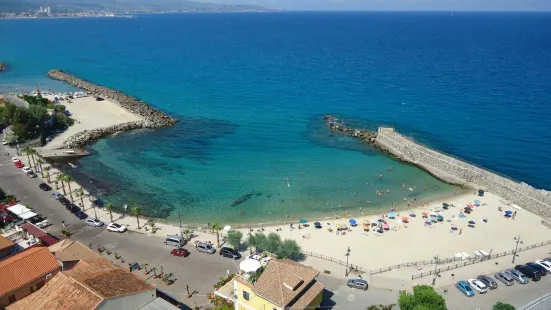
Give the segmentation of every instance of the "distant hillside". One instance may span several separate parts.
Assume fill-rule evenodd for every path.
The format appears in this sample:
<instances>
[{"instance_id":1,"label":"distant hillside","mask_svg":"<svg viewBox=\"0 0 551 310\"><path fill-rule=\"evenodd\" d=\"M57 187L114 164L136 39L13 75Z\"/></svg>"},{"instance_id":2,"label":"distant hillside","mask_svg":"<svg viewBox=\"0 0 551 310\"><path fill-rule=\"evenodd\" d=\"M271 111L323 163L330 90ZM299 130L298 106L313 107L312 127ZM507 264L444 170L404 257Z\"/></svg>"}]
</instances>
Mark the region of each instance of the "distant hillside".
<instances>
[{"instance_id":1,"label":"distant hillside","mask_svg":"<svg viewBox=\"0 0 551 310\"><path fill-rule=\"evenodd\" d=\"M208 3L183 0L0 0L0 12L19 12L31 10L37 10L40 6L44 6L48 5L54 11L61 12L65 11L68 12L88 10L108 10L116 12L123 12L128 11L137 12L141 11L143 12L170 11L174 12L183 11L231 12L242 11L270 11L270 9L254 5L235 5Z\"/></svg>"}]
</instances>

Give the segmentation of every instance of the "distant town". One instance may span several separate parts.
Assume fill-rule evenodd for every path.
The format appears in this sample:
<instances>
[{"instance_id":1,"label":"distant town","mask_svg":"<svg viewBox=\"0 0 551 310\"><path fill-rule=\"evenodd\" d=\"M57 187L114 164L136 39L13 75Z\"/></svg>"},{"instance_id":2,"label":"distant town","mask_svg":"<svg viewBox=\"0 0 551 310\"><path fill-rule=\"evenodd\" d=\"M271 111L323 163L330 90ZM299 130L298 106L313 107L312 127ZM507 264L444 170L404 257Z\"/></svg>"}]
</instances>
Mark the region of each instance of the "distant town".
<instances>
[{"instance_id":1,"label":"distant town","mask_svg":"<svg viewBox=\"0 0 551 310\"><path fill-rule=\"evenodd\" d=\"M206 13L221 12L261 12L280 11L276 9L270 9L258 6L248 5L224 5L190 2L185 5L176 7L158 8L152 8L144 7L138 8L130 6L125 10L118 8L89 9L82 7L72 7L70 10L62 8L53 8L49 6L42 6L35 8L30 8L24 11L14 11L8 12L4 9L0 14L0 18L10 18L14 19L27 18L63 18L110 17L114 18L119 17L135 17L135 14L172 13L198 13L202 12Z\"/></svg>"}]
</instances>

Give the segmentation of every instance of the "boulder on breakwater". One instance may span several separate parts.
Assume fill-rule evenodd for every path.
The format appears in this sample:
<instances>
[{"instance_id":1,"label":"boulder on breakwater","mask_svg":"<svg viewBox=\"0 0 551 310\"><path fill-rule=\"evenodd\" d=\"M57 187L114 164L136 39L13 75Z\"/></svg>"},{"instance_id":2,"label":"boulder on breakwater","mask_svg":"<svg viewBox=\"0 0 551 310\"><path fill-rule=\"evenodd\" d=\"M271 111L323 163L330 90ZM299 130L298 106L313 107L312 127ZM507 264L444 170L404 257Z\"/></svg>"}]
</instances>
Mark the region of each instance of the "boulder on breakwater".
<instances>
[{"instance_id":1,"label":"boulder on breakwater","mask_svg":"<svg viewBox=\"0 0 551 310\"><path fill-rule=\"evenodd\" d=\"M72 136L67 140L63 142L63 148L72 148L83 147L90 143L109 135L121 131L133 130L143 128L160 128L173 126L178 120L162 112L151 107L138 99L128 95L120 91L101 86L74 76L61 70L55 69L48 72L48 76L53 79L63 81L71 85L84 90L90 95L95 97L108 98L126 110L143 118L143 120L124 123L103 128L80 132Z\"/></svg>"},{"instance_id":2,"label":"boulder on breakwater","mask_svg":"<svg viewBox=\"0 0 551 310\"><path fill-rule=\"evenodd\" d=\"M335 117L331 115L326 114L323 119L327 122L330 129L332 131L362 140L367 143L374 143L377 136L377 131L372 131L364 129L358 129L347 127Z\"/></svg>"}]
</instances>

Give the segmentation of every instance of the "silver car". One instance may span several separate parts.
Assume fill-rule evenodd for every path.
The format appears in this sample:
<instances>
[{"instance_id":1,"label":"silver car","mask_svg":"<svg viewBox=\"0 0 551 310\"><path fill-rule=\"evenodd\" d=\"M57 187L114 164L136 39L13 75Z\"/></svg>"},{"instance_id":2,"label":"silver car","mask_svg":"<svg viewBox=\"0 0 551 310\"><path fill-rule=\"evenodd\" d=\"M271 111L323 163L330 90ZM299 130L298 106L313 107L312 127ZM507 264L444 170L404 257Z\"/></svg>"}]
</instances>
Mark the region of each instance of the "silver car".
<instances>
[{"instance_id":1,"label":"silver car","mask_svg":"<svg viewBox=\"0 0 551 310\"><path fill-rule=\"evenodd\" d=\"M489 276L485 275L481 275L476 278L483 283L492 290L497 288L498 286L497 282L492 278Z\"/></svg>"},{"instance_id":2,"label":"silver car","mask_svg":"<svg viewBox=\"0 0 551 310\"><path fill-rule=\"evenodd\" d=\"M86 225L90 226L99 227L103 226L104 224L101 220L97 219L86 219Z\"/></svg>"},{"instance_id":3,"label":"silver car","mask_svg":"<svg viewBox=\"0 0 551 310\"><path fill-rule=\"evenodd\" d=\"M529 278L520 272L514 269L508 269L504 272L507 273L509 273L518 283L522 284L526 284L530 282Z\"/></svg>"},{"instance_id":4,"label":"silver car","mask_svg":"<svg viewBox=\"0 0 551 310\"><path fill-rule=\"evenodd\" d=\"M360 279L351 279L347 281L347 286L353 288L364 290L367 290L368 288L368 284L366 280Z\"/></svg>"},{"instance_id":5,"label":"silver car","mask_svg":"<svg viewBox=\"0 0 551 310\"><path fill-rule=\"evenodd\" d=\"M498 280L505 284L506 286L510 286L514 285L515 278L514 280L513 276L508 273L504 272L500 272L493 275Z\"/></svg>"},{"instance_id":6,"label":"silver car","mask_svg":"<svg viewBox=\"0 0 551 310\"><path fill-rule=\"evenodd\" d=\"M195 245L197 251L210 254L214 254L216 251L210 244L202 242L196 242Z\"/></svg>"}]
</instances>

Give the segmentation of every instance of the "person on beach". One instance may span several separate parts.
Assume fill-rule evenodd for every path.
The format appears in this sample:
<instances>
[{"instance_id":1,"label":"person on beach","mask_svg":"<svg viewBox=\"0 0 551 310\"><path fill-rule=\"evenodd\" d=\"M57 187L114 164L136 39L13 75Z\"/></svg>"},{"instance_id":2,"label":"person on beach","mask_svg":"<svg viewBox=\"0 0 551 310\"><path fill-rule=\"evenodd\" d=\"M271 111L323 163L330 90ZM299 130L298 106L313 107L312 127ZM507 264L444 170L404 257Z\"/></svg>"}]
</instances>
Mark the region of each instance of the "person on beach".
<instances>
[{"instance_id":1,"label":"person on beach","mask_svg":"<svg viewBox=\"0 0 551 310\"><path fill-rule=\"evenodd\" d=\"M65 228L66 226L64 221L61 221L62 226Z\"/></svg>"},{"instance_id":2,"label":"person on beach","mask_svg":"<svg viewBox=\"0 0 551 310\"><path fill-rule=\"evenodd\" d=\"M462 228L460 228L459 233L460 236L462 233Z\"/></svg>"}]
</instances>

